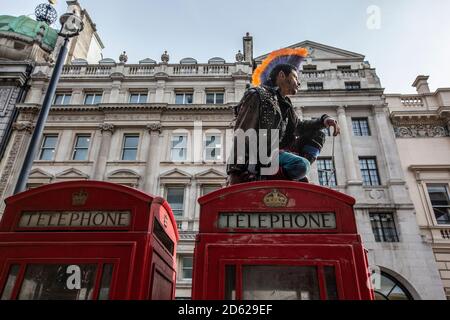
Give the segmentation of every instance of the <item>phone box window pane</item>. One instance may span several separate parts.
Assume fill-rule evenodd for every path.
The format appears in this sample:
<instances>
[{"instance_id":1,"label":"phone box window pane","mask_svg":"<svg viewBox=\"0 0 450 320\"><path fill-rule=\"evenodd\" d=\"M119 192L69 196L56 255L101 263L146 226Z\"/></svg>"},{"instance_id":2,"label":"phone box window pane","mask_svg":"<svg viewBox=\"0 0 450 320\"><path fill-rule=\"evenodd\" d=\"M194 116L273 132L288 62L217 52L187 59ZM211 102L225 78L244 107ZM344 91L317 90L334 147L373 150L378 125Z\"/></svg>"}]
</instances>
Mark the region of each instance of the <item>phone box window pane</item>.
<instances>
[{"instance_id":1,"label":"phone box window pane","mask_svg":"<svg viewBox=\"0 0 450 320\"><path fill-rule=\"evenodd\" d=\"M244 266L242 272L243 276L242 280L243 300L320 300L320 293L317 272L317 268L312 266Z\"/></svg>"},{"instance_id":2,"label":"phone box window pane","mask_svg":"<svg viewBox=\"0 0 450 320\"><path fill-rule=\"evenodd\" d=\"M236 300L236 266L232 265L227 265L225 268L225 294L224 296L225 300Z\"/></svg>"},{"instance_id":3,"label":"phone box window pane","mask_svg":"<svg viewBox=\"0 0 450 320\"><path fill-rule=\"evenodd\" d=\"M325 266L324 269L325 281L326 285L327 299L330 300L338 300L338 295L336 283L336 277L335 268L332 266Z\"/></svg>"},{"instance_id":4,"label":"phone box window pane","mask_svg":"<svg viewBox=\"0 0 450 320\"><path fill-rule=\"evenodd\" d=\"M38 265L36 264L27 266L24 278L19 294L19 300L92 300L97 269L97 264L76 265L74 269L73 265L54 265L50 264L44 265Z\"/></svg>"},{"instance_id":5,"label":"phone box window pane","mask_svg":"<svg viewBox=\"0 0 450 320\"><path fill-rule=\"evenodd\" d=\"M7 280L1 296L1 300L7 300L11 299L12 291L13 291L20 268L20 265L12 265L9 271Z\"/></svg>"},{"instance_id":6,"label":"phone box window pane","mask_svg":"<svg viewBox=\"0 0 450 320\"><path fill-rule=\"evenodd\" d=\"M108 300L109 298L110 288L112 279L113 271L113 264L105 264L103 267L103 271L102 275L100 291L99 290L98 300Z\"/></svg>"}]
</instances>

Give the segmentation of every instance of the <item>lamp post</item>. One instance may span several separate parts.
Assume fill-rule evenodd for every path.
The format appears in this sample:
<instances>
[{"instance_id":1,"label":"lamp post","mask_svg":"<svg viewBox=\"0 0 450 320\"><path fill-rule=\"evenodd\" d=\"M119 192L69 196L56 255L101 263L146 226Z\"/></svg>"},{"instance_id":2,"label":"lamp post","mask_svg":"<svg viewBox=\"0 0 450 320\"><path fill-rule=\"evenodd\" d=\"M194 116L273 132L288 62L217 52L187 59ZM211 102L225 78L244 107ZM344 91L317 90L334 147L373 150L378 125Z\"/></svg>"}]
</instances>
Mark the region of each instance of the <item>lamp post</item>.
<instances>
[{"instance_id":1,"label":"lamp post","mask_svg":"<svg viewBox=\"0 0 450 320\"><path fill-rule=\"evenodd\" d=\"M53 71L47 91L40 111L38 119L27 150L23 165L20 171L19 176L14 192L14 194L25 191L27 180L37 153L39 148L39 144L42 138L44 128L57 87L67 53L68 47L69 39L78 35L83 29L84 25L80 17L72 13L65 13L60 17L61 29L58 35L62 37L64 42L60 49ZM56 18L56 14L50 8L48 4L43 11L44 16L38 16L38 10L36 10L37 21L44 21L50 24L54 22L53 18L49 19L50 14Z\"/></svg>"}]
</instances>

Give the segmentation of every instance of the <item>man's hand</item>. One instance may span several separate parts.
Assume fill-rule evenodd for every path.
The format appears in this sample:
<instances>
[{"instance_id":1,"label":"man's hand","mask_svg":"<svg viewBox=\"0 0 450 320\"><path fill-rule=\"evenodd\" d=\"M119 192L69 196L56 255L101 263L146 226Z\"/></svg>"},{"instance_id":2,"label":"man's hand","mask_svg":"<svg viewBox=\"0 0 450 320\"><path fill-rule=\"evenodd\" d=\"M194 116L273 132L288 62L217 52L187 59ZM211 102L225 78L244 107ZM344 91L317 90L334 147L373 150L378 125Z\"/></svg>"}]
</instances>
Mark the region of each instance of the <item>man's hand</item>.
<instances>
[{"instance_id":1,"label":"man's hand","mask_svg":"<svg viewBox=\"0 0 450 320\"><path fill-rule=\"evenodd\" d=\"M332 127L333 127L333 136L338 136L336 135L340 134L340 127L336 120L330 117L329 117L324 120L324 124L327 128Z\"/></svg>"}]
</instances>

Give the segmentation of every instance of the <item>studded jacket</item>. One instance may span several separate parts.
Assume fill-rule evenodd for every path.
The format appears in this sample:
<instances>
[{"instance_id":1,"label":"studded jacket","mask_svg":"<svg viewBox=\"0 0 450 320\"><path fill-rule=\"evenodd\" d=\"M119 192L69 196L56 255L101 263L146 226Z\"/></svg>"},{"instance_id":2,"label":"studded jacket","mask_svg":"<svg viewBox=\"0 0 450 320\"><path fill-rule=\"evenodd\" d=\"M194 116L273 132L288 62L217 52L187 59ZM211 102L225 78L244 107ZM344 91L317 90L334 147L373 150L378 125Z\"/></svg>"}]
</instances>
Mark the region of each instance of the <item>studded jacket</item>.
<instances>
[{"instance_id":1,"label":"studded jacket","mask_svg":"<svg viewBox=\"0 0 450 320\"><path fill-rule=\"evenodd\" d=\"M293 108L291 100L287 97L282 97L276 89L266 86L261 86L248 89L235 109L235 114L236 118L234 130L242 129L245 133L248 129L254 129L258 132L259 129L267 129L267 136L268 149L270 152L270 130L273 129L279 130L279 149L290 149L297 135L309 134L310 132L325 129L324 120L329 116L323 115L320 119L303 121L299 120ZM241 175L240 182L258 179L261 163L254 166L248 164L248 140L245 141L245 163L241 164L237 164L237 145L238 141L235 135L232 156L228 159L227 170L228 175Z\"/></svg>"}]
</instances>

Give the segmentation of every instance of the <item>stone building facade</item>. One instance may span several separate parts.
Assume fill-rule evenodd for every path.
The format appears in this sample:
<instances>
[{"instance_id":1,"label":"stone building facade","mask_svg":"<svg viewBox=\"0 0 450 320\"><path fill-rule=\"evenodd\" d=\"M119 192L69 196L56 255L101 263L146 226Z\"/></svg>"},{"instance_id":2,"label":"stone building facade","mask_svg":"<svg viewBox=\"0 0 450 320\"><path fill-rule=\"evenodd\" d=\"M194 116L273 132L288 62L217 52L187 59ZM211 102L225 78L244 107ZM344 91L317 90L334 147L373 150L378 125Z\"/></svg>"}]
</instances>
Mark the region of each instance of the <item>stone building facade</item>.
<instances>
[{"instance_id":1,"label":"stone building facade","mask_svg":"<svg viewBox=\"0 0 450 320\"><path fill-rule=\"evenodd\" d=\"M58 37L58 31L41 21L37 21L27 16L18 16L0 15L0 159L3 158L7 144L10 140L14 124L18 115L18 111L15 107L16 103L23 103L30 87L29 80L32 73L36 77L47 77L50 75L39 74L33 71L36 63L52 65L56 59L59 49L62 44L62 38ZM83 63L92 62L96 63L103 58L101 51L104 47L95 26L88 13L76 0L69 0L67 4L67 12L75 13L81 16L85 27L78 37L70 40L69 51L66 62L70 62L74 60Z\"/></svg>"},{"instance_id":2,"label":"stone building facade","mask_svg":"<svg viewBox=\"0 0 450 320\"><path fill-rule=\"evenodd\" d=\"M181 237L178 247L178 261L177 298L190 298L194 242L199 220L199 208L196 198L226 184L225 163L231 146L233 113L232 108L242 97L251 78L253 54L252 38L248 33L243 39L243 50L236 54L236 61L230 63L216 56L203 64L190 57L172 64L166 51L159 62L149 58L141 60L138 64L127 64L123 55L120 62L105 58L97 64L73 63L64 67L56 98L48 119L40 151L29 178L28 187L35 187L43 184L74 179L89 179L104 180L123 184L166 197L174 209ZM291 99L300 118L309 119L326 113L338 119L343 132L337 139L329 136L321 157L312 167L310 178L312 183L323 184L357 198L355 210L359 230L369 254L369 261L379 279L377 292L379 298L445 299L444 291L430 244L421 237L414 212L414 204L408 191L383 90L374 68L360 54L305 40L291 47L308 47L310 54L300 75L302 86L298 94ZM17 106L20 113L1 165L0 192L2 200L12 193L41 103L51 69L48 64L38 64L31 77L30 89L24 102ZM333 165L336 169L336 175L326 174ZM258 64L262 56L254 59Z\"/></svg>"},{"instance_id":3,"label":"stone building facade","mask_svg":"<svg viewBox=\"0 0 450 320\"><path fill-rule=\"evenodd\" d=\"M450 297L450 160L450 88L440 88L434 92L430 92L427 76L418 76L413 84L418 94L409 95L391 94L385 96L390 112L390 117L395 130L397 147L411 198L414 204L417 219L421 234L425 241L431 244L448 300Z\"/></svg>"}]
</instances>

